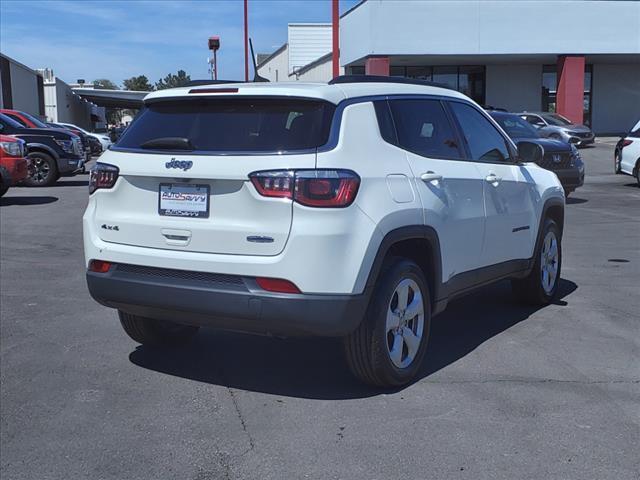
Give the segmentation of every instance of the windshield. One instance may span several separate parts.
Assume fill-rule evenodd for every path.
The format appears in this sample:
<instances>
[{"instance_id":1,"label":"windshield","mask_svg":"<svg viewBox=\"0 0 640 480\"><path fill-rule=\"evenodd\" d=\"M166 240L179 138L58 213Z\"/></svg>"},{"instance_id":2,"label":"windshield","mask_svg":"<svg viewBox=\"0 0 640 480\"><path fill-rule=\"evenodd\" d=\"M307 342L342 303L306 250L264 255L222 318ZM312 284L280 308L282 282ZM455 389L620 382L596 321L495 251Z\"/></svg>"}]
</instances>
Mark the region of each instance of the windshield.
<instances>
[{"instance_id":1,"label":"windshield","mask_svg":"<svg viewBox=\"0 0 640 480\"><path fill-rule=\"evenodd\" d=\"M544 115L540 115L551 125L558 126L563 126L570 125L573 123L564 117L558 114L542 114Z\"/></svg>"},{"instance_id":2,"label":"windshield","mask_svg":"<svg viewBox=\"0 0 640 480\"><path fill-rule=\"evenodd\" d=\"M193 151L256 152L272 152L316 148L327 142L331 120L335 106L324 101L304 99L260 98L221 98L217 99L203 98L153 103L144 108L123 134L116 147L125 148L150 148L149 145L166 145L159 149L170 150L173 143L164 141L170 138L177 139Z\"/></svg>"},{"instance_id":3,"label":"windshield","mask_svg":"<svg viewBox=\"0 0 640 480\"><path fill-rule=\"evenodd\" d=\"M512 139L515 138L539 138L539 135L536 129L529 123L517 115L491 115L494 119Z\"/></svg>"},{"instance_id":4,"label":"windshield","mask_svg":"<svg viewBox=\"0 0 640 480\"><path fill-rule=\"evenodd\" d=\"M32 123L36 125L37 128L49 128L46 124L32 115L29 114L25 112L21 112L23 116L24 116L29 119Z\"/></svg>"}]
</instances>

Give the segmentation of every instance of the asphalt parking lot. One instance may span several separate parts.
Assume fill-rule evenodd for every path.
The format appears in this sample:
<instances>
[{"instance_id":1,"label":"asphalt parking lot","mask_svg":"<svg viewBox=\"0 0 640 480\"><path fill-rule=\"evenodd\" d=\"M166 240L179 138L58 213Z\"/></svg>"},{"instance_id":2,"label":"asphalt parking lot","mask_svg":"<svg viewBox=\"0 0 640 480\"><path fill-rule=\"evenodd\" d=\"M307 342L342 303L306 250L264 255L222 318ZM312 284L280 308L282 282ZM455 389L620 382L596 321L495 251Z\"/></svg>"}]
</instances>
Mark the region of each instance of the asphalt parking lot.
<instances>
[{"instance_id":1,"label":"asphalt parking lot","mask_svg":"<svg viewBox=\"0 0 640 480\"><path fill-rule=\"evenodd\" d=\"M1 281L0 330L1 429L0 476L5 479L184 479L205 480L223 478L290 479L486 478L523 479L637 479L640 475L640 191L632 177L612 175L613 141L581 150L587 169L586 184L567 201L561 298L553 305L539 310L517 306L510 297L508 284L499 284L454 302L435 322L429 352L419 381L399 391L385 392L361 386L350 377L336 340L286 340L202 331L190 349L160 354L138 346L123 333L114 311L100 306L89 297L84 281L81 218L87 200L86 175L61 180L55 187L35 189L15 188L0 200Z\"/></svg>"}]
</instances>

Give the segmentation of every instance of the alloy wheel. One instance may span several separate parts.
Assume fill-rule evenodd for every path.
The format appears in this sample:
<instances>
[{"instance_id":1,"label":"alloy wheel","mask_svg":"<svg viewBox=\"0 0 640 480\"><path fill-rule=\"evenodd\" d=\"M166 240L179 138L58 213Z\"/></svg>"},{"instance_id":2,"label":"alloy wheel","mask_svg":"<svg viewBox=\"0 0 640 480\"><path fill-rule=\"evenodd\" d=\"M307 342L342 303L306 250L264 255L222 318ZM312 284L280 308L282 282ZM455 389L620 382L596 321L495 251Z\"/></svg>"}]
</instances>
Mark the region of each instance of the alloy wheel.
<instances>
[{"instance_id":1,"label":"alloy wheel","mask_svg":"<svg viewBox=\"0 0 640 480\"><path fill-rule=\"evenodd\" d=\"M413 362L419 350L424 332L424 301L417 283L411 279L405 277L396 287L388 305L386 323L387 351L394 366L398 368L406 368Z\"/></svg>"},{"instance_id":2,"label":"alloy wheel","mask_svg":"<svg viewBox=\"0 0 640 480\"><path fill-rule=\"evenodd\" d=\"M541 254L541 280L543 289L547 295L551 294L556 284L559 265L559 255L558 242L555 233L552 231L548 231L544 239Z\"/></svg>"},{"instance_id":3,"label":"alloy wheel","mask_svg":"<svg viewBox=\"0 0 640 480\"><path fill-rule=\"evenodd\" d=\"M44 183L49 176L51 172L51 167L45 159L38 157L31 158L29 171L29 175L35 182L40 183Z\"/></svg>"}]
</instances>

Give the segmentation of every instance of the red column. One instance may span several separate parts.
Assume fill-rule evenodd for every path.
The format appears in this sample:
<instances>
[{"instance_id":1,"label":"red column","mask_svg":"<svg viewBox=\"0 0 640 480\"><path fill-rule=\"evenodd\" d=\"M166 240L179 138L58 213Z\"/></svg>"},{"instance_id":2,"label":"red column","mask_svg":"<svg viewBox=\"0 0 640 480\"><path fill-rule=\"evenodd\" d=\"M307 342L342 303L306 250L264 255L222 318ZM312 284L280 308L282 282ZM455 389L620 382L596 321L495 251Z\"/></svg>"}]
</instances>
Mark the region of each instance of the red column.
<instances>
[{"instance_id":1,"label":"red column","mask_svg":"<svg viewBox=\"0 0 640 480\"><path fill-rule=\"evenodd\" d=\"M245 70L245 82L249 82L249 74L248 51L248 0L244 0L244 56L245 66L244 64Z\"/></svg>"},{"instance_id":2,"label":"red column","mask_svg":"<svg viewBox=\"0 0 640 480\"><path fill-rule=\"evenodd\" d=\"M389 76L390 69L389 68L389 57L368 57L365 62L365 75L378 75Z\"/></svg>"},{"instance_id":3,"label":"red column","mask_svg":"<svg viewBox=\"0 0 640 480\"><path fill-rule=\"evenodd\" d=\"M339 65L339 0L332 0L332 73L334 78L339 76L340 72Z\"/></svg>"},{"instance_id":4,"label":"red column","mask_svg":"<svg viewBox=\"0 0 640 480\"><path fill-rule=\"evenodd\" d=\"M585 70L585 60L584 56L560 56L558 59L556 108L556 112L566 117L574 123L583 124L583 119L584 72Z\"/></svg>"}]
</instances>

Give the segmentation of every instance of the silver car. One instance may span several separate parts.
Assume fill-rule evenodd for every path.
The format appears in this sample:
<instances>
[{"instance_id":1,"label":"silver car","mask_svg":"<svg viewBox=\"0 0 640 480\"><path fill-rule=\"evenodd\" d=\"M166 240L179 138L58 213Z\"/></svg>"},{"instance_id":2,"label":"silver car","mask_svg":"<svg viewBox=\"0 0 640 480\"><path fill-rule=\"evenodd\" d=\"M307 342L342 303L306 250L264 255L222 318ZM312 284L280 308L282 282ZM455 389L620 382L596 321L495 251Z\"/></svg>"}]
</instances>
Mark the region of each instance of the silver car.
<instances>
[{"instance_id":1,"label":"silver car","mask_svg":"<svg viewBox=\"0 0 640 480\"><path fill-rule=\"evenodd\" d=\"M525 112L518 114L537 129L542 137L547 137L556 139L582 146L594 143L596 137L589 127L581 124L575 124L561 115L556 113L542 112Z\"/></svg>"}]
</instances>

